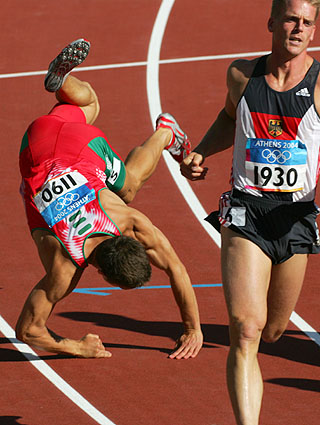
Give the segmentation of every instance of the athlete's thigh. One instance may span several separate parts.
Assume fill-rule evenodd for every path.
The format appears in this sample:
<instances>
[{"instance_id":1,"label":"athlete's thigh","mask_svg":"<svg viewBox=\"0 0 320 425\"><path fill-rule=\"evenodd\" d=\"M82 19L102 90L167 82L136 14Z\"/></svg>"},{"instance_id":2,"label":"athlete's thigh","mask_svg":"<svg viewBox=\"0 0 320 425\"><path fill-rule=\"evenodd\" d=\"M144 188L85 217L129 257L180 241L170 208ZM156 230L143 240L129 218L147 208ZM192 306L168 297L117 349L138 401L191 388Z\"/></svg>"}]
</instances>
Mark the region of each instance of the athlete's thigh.
<instances>
[{"instance_id":1,"label":"athlete's thigh","mask_svg":"<svg viewBox=\"0 0 320 425\"><path fill-rule=\"evenodd\" d=\"M302 287L308 259L308 254L296 254L283 263L273 266L268 295L268 322L267 326L273 326L281 328L285 328L289 320L291 314L294 309Z\"/></svg>"},{"instance_id":2,"label":"athlete's thigh","mask_svg":"<svg viewBox=\"0 0 320 425\"><path fill-rule=\"evenodd\" d=\"M267 313L267 295L270 278L272 263L268 256L255 244L242 236L227 228L221 228L222 239L221 258L223 284L226 302L230 318L236 319L242 321L249 318L258 321L263 325L266 319Z\"/></svg>"}]
</instances>

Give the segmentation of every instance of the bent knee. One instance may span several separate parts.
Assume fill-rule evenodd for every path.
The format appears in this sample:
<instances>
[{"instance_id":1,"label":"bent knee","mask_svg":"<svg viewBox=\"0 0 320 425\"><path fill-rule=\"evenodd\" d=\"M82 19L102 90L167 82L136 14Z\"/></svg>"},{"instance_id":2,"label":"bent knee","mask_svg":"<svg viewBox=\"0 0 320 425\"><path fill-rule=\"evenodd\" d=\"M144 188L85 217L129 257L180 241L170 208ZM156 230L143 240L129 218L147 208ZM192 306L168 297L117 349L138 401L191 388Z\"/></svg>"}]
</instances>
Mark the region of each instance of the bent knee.
<instances>
[{"instance_id":1,"label":"bent knee","mask_svg":"<svg viewBox=\"0 0 320 425\"><path fill-rule=\"evenodd\" d=\"M128 204L133 201L140 187L139 181L136 178L133 173L128 170L127 169L126 179L124 185L121 190L117 192L117 195L127 204Z\"/></svg>"},{"instance_id":2,"label":"bent knee","mask_svg":"<svg viewBox=\"0 0 320 425\"><path fill-rule=\"evenodd\" d=\"M131 187L126 187L115 193L127 204L131 203L134 199L137 192L136 190L135 190Z\"/></svg>"},{"instance_id":3,"label":"bent knee","mask_svg":"<svg viewBox=\"0 0 320 425\"><path fill-rule=\"evenodd\" d=\"M279 340L285 330L285 328L276 327L278 328L266 326L263 330L262 333L262 338L264 342L269 343L273 343Z\"/></svg>"},{"instance_id":4,"label":"bent knee","mask_svg":"<svg viewBox=\"0 0 320 425\"><path fill-rule=\"evenodd\" d=\"M26 342L27 337L26 333L23 329L19 323L17 323L15 329L16 338L21 341L24 342Z\"/></svg>"}]
</instances>

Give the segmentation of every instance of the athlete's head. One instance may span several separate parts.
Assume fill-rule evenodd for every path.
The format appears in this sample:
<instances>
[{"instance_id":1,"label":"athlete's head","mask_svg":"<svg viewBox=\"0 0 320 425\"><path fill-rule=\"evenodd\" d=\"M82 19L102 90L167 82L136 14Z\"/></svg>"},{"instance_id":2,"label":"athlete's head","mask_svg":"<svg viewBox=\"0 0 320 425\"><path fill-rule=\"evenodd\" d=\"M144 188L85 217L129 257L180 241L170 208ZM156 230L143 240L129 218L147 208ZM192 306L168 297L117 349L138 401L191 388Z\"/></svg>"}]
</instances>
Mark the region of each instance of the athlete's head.
<instances>
[{"instance_id":1,"label":"athlete's head","mask_svg":"<svg viewBox=\"0 0 320 425\"><path fill-rule=\"evenodd\" d=\"M288 2L290 0L273 0L272 2L271 17L275 18L279 15L287 8ZM320 7L320 0L303 0L307 3L308 3L316 8L316 14L315 19L317 19L319 13Z\"/></svg>"},{"instance_id":2,"label":"athlete's head","mask_svg":"<svg viewBox=\"0 0 320 425\"><path fill-rule=\"evenodd\" d=\"M151 268L149 259L143 246L141 243L130 237L124 236L118 236L107 239L96 247L96 260L100 271L108 282L111 284L119 286L124 289L130 289L142 286L150 280L151 274Z\"/></svg>"}]
</instances>

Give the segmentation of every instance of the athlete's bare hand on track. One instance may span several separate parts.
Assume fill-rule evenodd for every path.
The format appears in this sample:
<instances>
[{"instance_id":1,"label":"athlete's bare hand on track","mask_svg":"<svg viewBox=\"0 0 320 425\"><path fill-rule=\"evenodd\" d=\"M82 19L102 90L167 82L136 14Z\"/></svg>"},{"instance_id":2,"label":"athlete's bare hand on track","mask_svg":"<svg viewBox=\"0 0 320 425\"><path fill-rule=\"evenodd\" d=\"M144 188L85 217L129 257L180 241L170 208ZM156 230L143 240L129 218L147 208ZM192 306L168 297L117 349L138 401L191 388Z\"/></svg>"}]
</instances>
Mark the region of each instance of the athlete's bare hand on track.
<instances>
[{"instance_id":1,"label":"athlete's bare hand on track","mask_svg":"<svg viewBox=\"0 0 320 425\"><path fill-rule=\"evenodd\" d=\"M208 169L207 167L203 167L201 166L204 160L203 156L202 155L195 152L191 152L182 162L180 165L180 170L182 175L192 181L205 179Z\"/></svg>"},{"instance_id":2,"label":"athlete's bare hand on track","mask_svg":"<svg viewBox=\"0 0 320 425\"><path fill-rule=\"evenodd\" d=\"M105 348L102 343L98 335L92 334L86 334L80 341L80 357L91 358L100 358L111 357L111 353L105 350Z\"/></svg>"},{"instance_id":3,"label":"athlete's bare hand on track","mask_svg":"<svg viewBox=\"0 0 320 425\"><path fill-rule=\"evenodd\" d=\"M176 359L182 359L195 358L199 352L202 346L203 340L203 336L201 331L191 330L186 332L177 340L176 345L173 351L169 356L169 358Z\"/></svg>"}]
</instances>

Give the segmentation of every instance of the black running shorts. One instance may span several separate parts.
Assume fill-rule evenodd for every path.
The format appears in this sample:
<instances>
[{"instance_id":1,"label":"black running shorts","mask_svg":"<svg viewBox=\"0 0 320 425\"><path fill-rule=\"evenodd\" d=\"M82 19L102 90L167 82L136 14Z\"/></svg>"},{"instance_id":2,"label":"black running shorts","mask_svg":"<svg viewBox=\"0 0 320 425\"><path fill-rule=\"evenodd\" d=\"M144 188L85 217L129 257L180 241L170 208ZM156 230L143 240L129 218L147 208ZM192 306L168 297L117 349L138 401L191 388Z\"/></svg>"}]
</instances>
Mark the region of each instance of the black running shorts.
<instances>
[{"instance_id":1,"label":"black running shorts","mask_svg":"<svg viewBox=\"0 0 320 425\"><path fill-rule=\"evenodd\" d=\"M221 195L219 210L213 212L205 219L219 231L221 225L228 227L232 230L242 235L260 247L271 259L274 265L285 261L295 254L315 254L320 252L320 241L316 218L319 213L319 209L313 201L309 202L286 202L267 199L243 193L235 189Z\"/></svg>"}]
</instances>

